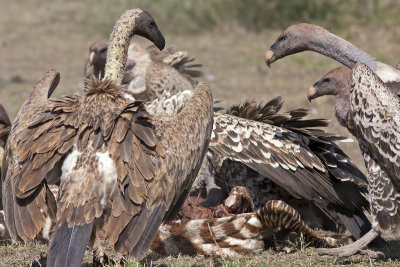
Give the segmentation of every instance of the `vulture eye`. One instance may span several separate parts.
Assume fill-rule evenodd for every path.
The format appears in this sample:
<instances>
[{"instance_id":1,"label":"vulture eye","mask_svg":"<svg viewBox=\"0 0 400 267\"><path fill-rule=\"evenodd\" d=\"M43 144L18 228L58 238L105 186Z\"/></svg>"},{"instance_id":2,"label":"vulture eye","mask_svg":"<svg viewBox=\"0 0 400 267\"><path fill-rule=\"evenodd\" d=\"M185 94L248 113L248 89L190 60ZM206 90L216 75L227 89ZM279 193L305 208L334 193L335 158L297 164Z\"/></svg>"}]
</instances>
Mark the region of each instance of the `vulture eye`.
<instances>
[{"instance_id":1,"label":"vulture eye","mask_svg":"<svg viewBox=\"0 0 400 267\"><path fill-rule=\"evenodd\" d=\"M286 40L288 38L286 37L288 36L284 35L280 37L279 36L278 42L281 42Z\"/></svg>"},{"instance_id":2,"label":"vulture eye","mask_svg":"<svg viewBox=\"0 0 400 267\"><path fill-rule=\"evenodd\" d=\"M154 21L150 21L149 24L150 27L155 27L156 26Z\"/></svg>"},{"instance_id":3,"label":"vulture eye","mask_svg":"<svg viewBox=\"0 0 400 267\"><path fill-rule=\"evenodd\" d=\"M101 53L106 53L107 52L107 48L103 48L100 52Z\"/></svg>"},{"instance_id":4,"label":"vulture eye","mask_svg":"<svg viewBox=\"0 0 400 267\"><path fill-rule=\"evenodd\" d=\"M326 83L330 83L331 82L331 78L326 78L321 82Z\"/></svg>"}]
</instances>

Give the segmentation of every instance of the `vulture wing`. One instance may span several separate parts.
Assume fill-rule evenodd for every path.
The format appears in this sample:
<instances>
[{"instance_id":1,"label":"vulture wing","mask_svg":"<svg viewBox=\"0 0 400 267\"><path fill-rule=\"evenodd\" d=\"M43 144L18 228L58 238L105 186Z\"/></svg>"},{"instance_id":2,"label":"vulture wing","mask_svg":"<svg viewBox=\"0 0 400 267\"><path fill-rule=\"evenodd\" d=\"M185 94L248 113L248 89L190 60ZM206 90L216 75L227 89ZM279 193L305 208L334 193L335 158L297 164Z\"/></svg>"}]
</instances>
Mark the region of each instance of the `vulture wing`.
<instances>
[{"instance_id":1,"label":"vulture wing","mask_svg":"<svg viewBox=\"0 0 400 267\"><path fill-rule=\"evenodd\" d=\"M138 188L133 191L119 192L120 203L114 204L110 217L104 228L107 240L115 244L116 250L123 254L129 254L136 257L141 256L150 246L159 226L162 221L167 222L171 221L179 210L185 199L197 174L206 151L212 127L212 98L208 87L204 84L199 84L192 98L183 109L175 118L163 120L153 120L155 133L160 143L153 148L161 156L154 158L152 167L147 170L142 168L151 161L147 152L136 169L142 179L137 179L136 184L140 182L145 184L145 188ZM138 211L132 212L125 209L126 199L130 194L132 199L139 194L143 194L143 199L133 207ZM126 163L131 165L131 159ZM127 190L133 185L128 185ZM145 137L141 133L139 137ZM135 158L135 150L132 154ZM133 171L128 170L128 174Z\"/></svg>"},{"instance_id":2,"label":"vulture wing","mask_svg":"<svg viewBox=\"0 0 400 267\"><path fill-rule=\"evenodd\" d=\"M32 120L40 119L41 113L48 108L48 96L50 96L58 84L60 77L58 72L51 70L44 75L35 85L27 99L23 104L16 118L9 137L6 149L6 154L4 158L4 166L2 169L2 197L6 218L6 223L13 240L22 240L26 241L35 238L44 226L46 216L50 215L53 219L55 215L56 206L54 198L47 186L44 180L57 163L61 156L49 154L47 148L56 142L54 139L42 140L47 142L33 144L31 139L35 137L29 135L33 132L28 127ZM34 170L39 170L38 177L33 177L31 181L24 179L24 183L20 184L22 178L30 175ZM43 156L31 162L30 158L35 154L39 154ZM47 173L43 173L44 169L39 168L45 164ZM40 131L47 130L39 126Z\"/></svg>"},{"instance_id":3,"label":"vulture wing","mask_svg":"<svg viewBox=\"0 0 400 267\"><path fill-rule=\"evenodd\" d=\"M241 162L284 189L294 198L310 200L335 221L339 215L339 218L356 238L361 237L363 230L370 230L370 225L362 210L368 210L368 202L361 193L366 191L366 178L353 164L334 142L338 137L318 130L306 128L327 124L322 120L300 120L308 113L304 110L296 110L283 114L277 114L281 103L280 99L275 99L263 106L258 106L246 104L241 107L231 109L231 113L250 118L246 119L227 114L216 114L210 149L221 158Z\"/></svg>"},{"instance_id":4,"label":"vulture wing","mask_svg":"<svg viewBox=\"0 0 400 267\"><path fill-rule=\"evenodd\" d=\"M292 131L272 125L248 120L225 114L218 114L215 118L214 128L210 144L210 148L213 152L235 161L240 161L251 168L273 181L286 190L294 197L315 200L316 203L321 200L329 200L329 202L342 205L350 205L347 203L354 203L353 196L346 194L346 187L337 188L335 178L330 176L327 168L323 163L311 150L304 141L302 137Z\"/></svg>"}]
</instances>

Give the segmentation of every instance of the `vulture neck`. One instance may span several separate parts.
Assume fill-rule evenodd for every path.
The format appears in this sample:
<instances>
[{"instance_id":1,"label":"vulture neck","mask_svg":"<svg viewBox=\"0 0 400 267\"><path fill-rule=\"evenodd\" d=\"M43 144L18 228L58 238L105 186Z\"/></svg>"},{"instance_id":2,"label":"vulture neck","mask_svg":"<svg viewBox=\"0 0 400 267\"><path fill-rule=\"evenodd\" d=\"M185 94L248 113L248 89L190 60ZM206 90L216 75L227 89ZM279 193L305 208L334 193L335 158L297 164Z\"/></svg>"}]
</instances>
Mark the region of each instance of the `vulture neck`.
<instances>
[{"instance_id":1,"label":"vulture neck","mask_svg":"<svg viewBox=\"0 0 400 267\"><path fill-rule=\"evenodd\" d=\"M351 68L357 63L363 63L376 73L377 69L377 64L375 60L365 52L355 46L349 42L337 36L322 28L318 27L313 31L309 31L310 35L306 39L305 45L308 50L314 51L329 57L340 62L349 68Z\"/></svg>"},{"instance_id":2,"label":"vulture neck","mask_svg":"<svg viewBox=\"0 0 400 267\"><path fill-rule=\"evenodd\" d=\"M135 21L139 14L138 10L128 10L123 13L114 28L111 34L108 48L104 79L108 79L113 81L117 84L121 84L124 73L127 57L129 44L131 39L135 33L136 30L135 25Z\"/></svg>"},{"instance_id":3,"label":"vulture neck","mask_svg":"<svg viewBox=\"0 0 400 267\"><path fill-rule=\"evenodd\" d=\"M350 108L350 97L349 93L348 93L338 92L340 93L336 96L335 103L335 115L339 123L344 127L348 128L347 121L348 123L348 116Z\"/></svg>"}]
</instances>

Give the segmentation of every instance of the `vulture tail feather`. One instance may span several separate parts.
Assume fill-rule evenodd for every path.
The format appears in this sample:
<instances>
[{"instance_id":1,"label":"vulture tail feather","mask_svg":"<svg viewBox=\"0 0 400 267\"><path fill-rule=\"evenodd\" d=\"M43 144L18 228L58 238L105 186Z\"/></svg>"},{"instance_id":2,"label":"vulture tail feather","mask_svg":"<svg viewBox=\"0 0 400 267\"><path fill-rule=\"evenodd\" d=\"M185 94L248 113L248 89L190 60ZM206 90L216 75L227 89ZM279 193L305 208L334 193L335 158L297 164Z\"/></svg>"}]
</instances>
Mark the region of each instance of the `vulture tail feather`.
<instances>
[{"instance_id":1,"label":"vulture tail feather","mask_svg":"<svg viewBox=\"0 0 400 267\"><path fill-rule=\"evenodd\" d=\"M145 254L149 249L152 243L154 238L157 233L158 229L162 222L163 218L165 214L165 207L164 205L160 205L155 208L150 215L148 219L148 222L140 238L132 250L131 249L130 255L136 258L137 259L142 259L145 255Z\"/></svg>"},{"instance_id":2,"label":"vulture tail feather","mask_svg":"<svg viewBox=\"0 0 400 267\"><path fill-rule=\"evenodd\" d=\"M55 229L51 240L49 252L47 260L47 266L51 267L56 266L64 266L69 267L80 266L82 260L88 243L91 235L94 222L85 225L79 226L75 224L69 229L67 222L64 222L61 226L57 225Z\"/></svg>"}]
</instances>

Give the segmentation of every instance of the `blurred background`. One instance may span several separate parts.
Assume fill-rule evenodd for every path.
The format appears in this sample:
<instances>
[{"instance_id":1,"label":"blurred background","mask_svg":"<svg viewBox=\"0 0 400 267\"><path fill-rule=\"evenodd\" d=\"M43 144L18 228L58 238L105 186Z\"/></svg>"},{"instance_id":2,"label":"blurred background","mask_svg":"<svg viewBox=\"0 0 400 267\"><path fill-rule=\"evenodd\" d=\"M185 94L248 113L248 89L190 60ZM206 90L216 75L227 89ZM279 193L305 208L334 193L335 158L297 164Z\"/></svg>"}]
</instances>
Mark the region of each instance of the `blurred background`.
<instances>
[{"instance_id":1,"label":"blurred background","mask_svg":"<svg viewBox=\"0 0 400 267\"><path fill-rule=\"evenodd\" d=\"M188 51L198 62L203 64L204 80L211 86L215 98L223 100L223 106L241 102L247 99L254 99L265 102L280 94L285 100L283 110L304 107L314 110L312 116L331 119L329 131L347 136L351 136L335 121L333 107L334 99L327 97L319 99L310 104L306 98L306 90L325 73L340 64L334 61L310 52L294 55L274 63L270 70L264 63L264 53L284 29L294 23L305 22L317 24L348 40L381 61L393 65L400 61L400 27L396 27L400 21L400 2L387 0L352 0L311 0L307 1L289 0L254 0L250 1L232 0L151 0L112 0L64 1L58 0L4 1L0 1L0 101L5 107L13 119L31 87L48 69L55 68L61 73L61 81L53 96L75 93L82 91L84 63L88 56L88 48L91 43L98 40L106 41L115 21L123 10L138 7L146 9L153 15L169 46ZM341 145L358 165L364 170L357 143ZM146 46L151 43L137 36L134 40Z\"/></svg>"}]
</instances>

